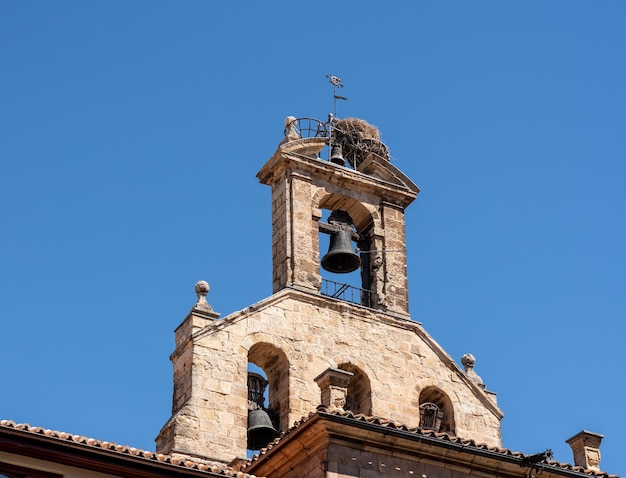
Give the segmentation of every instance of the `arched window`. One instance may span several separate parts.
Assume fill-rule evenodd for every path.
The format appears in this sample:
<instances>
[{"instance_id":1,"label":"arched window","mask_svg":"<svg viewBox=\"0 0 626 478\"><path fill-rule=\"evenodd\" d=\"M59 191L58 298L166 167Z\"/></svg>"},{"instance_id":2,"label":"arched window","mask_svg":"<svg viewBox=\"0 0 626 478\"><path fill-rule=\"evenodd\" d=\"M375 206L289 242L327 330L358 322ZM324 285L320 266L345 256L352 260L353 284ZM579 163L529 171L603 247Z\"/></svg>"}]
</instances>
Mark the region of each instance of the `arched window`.
<instances>
[{"instance_id":1,"label":"arched window","mask_svg":"<svg viewBox=\"0 0 626 478\"><path fill-rule=\"evenodd\" d=\"M434 430L438 432L455 433L455 427L454 412L451 400L446 393L436 387L426 387L420 394L419 400L420 426L421 428Z\"/></svg>"},{"instance_id":2,"label":"arched window","mask_svg":"<svg viewBox=\"0 0 626 478\"><path fill-rule=\"evenodd\" d=\"M358 367L350 363L345 363L338 366L337 368L353 373L347 388L347 393L345 409L351 411L356 414L372 415L371 384L367 375Z\"/></svg>"},{"instance_id":3,"label":"arched window","mask_svg":"<svg viewBox=\"0 0 626 478\"><path fill-rule=\"evenodd\" d=\"M256 343L248 350L248 410L263 410L271 421L271 425L279 432L287 428L288 416L289 381L289 364L286 356L282 350L268 343ZM265 421L264 415L254 412L253 426ZM249 421L252 416L249 412Z\"/></svg>"}]
</instances>

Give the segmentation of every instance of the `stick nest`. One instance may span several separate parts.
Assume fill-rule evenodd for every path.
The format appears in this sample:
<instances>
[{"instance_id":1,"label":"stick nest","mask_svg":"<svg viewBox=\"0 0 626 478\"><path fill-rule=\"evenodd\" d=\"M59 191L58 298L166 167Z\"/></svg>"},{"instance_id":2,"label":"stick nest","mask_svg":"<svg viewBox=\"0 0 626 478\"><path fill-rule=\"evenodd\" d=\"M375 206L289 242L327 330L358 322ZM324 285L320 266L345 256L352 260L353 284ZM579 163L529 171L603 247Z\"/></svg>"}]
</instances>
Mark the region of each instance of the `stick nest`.
<instances>
[{"instance_id":1,"label":"stick nest","mask_svg":"<svg viewBox=\"0 0 626 478\"><path fill-rule=\"evenodd\" d=\"M333 129L333 144L341 146L344 158L350 162L356 168L371 153L377 154L388 161L390 156L386 147L380 140L380 132L377 127L357 118L345 118L334 122Z\"/></svg>"}]
</instances>

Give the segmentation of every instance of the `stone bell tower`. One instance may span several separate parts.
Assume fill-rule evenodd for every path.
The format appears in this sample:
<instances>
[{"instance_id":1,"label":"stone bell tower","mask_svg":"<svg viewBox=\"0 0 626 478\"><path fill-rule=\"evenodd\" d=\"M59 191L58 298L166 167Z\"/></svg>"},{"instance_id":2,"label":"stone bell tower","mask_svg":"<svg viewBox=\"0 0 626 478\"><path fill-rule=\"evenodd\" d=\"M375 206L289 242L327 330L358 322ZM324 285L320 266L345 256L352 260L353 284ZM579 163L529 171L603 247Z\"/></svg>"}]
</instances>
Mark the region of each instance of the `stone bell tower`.
<instances>
[{"instance_id":1,"label":"stone bell tower","mask_svg":"<svg viewBox=\"0 0 626 478\"><path fill-rule=\"evenodd\" d=\"M197 302L176 330L176 347L171 357L174 370L173 412L157 438L157 452L220 458L226 461L246 455L246 449L259 449L304 416L323 408L330 412L345 411L397 421L409 427L421 427L499 446L501 413L494 398L473 369L475 358L465 357L462 370L409 314L406 264L405 209L417 196L419 188L393 165L376 128L359 119L322 121L287 117L282 142L257 175L261 183L271 186L272 216L273 295L222 319L205 300L210 286L201 280L196 286ZM343 272L360 271L358 285L342 283ZM330 251L320 251L320 235L330 235ZM332 281L322 276L320 265L334 274Z\"/></svg>"},{"instance_id":2,"label":"stone bell tower","mask_svg":"<svg viewBox=\"0 0 626 478\"><path fill-rule=\"evenodd\" d=\"M351 232L361 251L361 273L364 305L408 317L408 299L404 210L417 196L420 189L391 163L385 145L378 140L378 129L357 118L332 122L334 150L330 161L321 161L318 156L328 142L325 126L316 120L287 117L286 136L281 146L257 175L261 183L272 187L273 265L273 292L287 287L316 291L321 291L319 232L336 233L338 228L320 221L323 210L346 213L355 230ZM343 150L340 156L334 152L339 149Z\"/></svg>"}]
</instances>

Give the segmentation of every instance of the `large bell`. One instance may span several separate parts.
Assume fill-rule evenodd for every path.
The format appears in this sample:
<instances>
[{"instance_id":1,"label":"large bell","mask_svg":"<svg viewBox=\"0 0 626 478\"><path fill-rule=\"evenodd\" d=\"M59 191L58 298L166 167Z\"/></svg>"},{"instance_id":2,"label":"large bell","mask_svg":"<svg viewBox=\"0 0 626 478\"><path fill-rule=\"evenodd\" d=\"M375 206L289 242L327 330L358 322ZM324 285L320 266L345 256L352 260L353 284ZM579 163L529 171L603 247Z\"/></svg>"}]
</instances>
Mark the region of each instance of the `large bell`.
<instances>
[{"instance_id":1,"label":"large bell","mask_svg":"<svg viewBox=\"0 0 626 478\"><path fill-rule=\"evenodd\" d=\"M321 264L323 268L329 272L336 273L349 273L358 269L361 264L361 258L354 252L352 244L352 233L346 229L331 233L330 238L329 251L322 259Z\"/></svg>"},{"instance_id":2,"label":"large bell","mask_svg":"<svg viewBox=\"0 0 626 478\"><path fill-rule=\"evenodd\" d=\"M274 439L278 436L278 432L273 426L270 418L267 412L262 409L248 410L247 448L251 450L258 450L266 446Z\"/></svg>"}]
</instances>

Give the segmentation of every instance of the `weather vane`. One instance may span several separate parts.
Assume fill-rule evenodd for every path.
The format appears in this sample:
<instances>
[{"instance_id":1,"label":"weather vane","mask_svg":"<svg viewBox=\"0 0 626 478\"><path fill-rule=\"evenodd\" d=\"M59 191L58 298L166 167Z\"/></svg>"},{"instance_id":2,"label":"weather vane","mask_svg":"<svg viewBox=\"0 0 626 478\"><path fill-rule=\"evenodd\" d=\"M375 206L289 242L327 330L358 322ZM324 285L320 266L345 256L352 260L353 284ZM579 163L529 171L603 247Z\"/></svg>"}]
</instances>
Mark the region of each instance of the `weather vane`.
<instances>
[{"instance_id":1,"label":"weather vane","mask_svg":"<svg viewBox=\"0 0 626 478\"><path fill-rule=\"evenodd\" d=\"M336 105L337 99L343 100L347 100L347 98L342 96L337 95L337 88L343 88L344 86L342 83L340 78L336 76L330 74L326 74L325 77L329 79L330 83L333 85L333 117L336 117Z\"/></svg>"}]
</instances>

